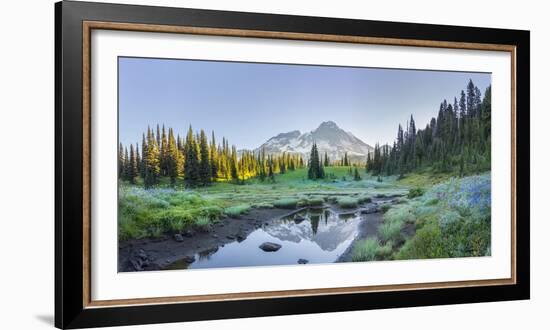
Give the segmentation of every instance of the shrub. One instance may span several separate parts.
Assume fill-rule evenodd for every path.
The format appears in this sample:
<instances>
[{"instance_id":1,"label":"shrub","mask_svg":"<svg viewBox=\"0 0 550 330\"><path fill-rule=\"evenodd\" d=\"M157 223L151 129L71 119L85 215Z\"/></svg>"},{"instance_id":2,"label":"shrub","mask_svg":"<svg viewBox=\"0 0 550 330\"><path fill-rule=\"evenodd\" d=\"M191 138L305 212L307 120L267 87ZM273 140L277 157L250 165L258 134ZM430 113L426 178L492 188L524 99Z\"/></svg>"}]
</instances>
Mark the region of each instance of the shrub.
<instances>
[{"instance_id":1,"label":"shrub","mask_svg":"<svg viewBox=\"0 0 550 330\"><path fill-rule=\"evenodd\" d=\"M372 201L372 199L368 196L361 196L358 198L358 202L361 203L371 203Z\"/></svg>"},{"instance_id":2,"label":"shrub","mask_svg":"<svg viewBox=\"0 0 550 330\"><path fill-rule=\"evenodd\" d=\"M380 236L383 242L387 242L391 240L395 241L399 241L401 237L401 230L403 226L403 222L395 221L391 222L386 222L381 225L378 230Z\"/></svg>"},{"instance_id":3,"label":"shrub","mask_svg":"<svg viewBox=\"0 0 550 330\"><path fill-rule=\"evenodd\" d=\"M406 242L396 255L396 259L416 259L439 258L446 258L450 256L446 249L448 242L443 239L441 232L436 223L426 223L420 230L419 228L414 237Z\"/></svg>"},{"instance_id":4,"label":"shrub","mask_svg":"<svg viewBox=\"0 0 550 330\"><path fill-rule=\"evenodd\" d=\"M389 209L390 211L391 205L387 204L383 204L380 208L380 211L381 209L382 213L386 213Z\"/></svg>"},{"instance_id":5,"label":"shrub","mask_svg":"<svg viewBox=\"0 0 550 330\"><path fill-rule=\"evenodd\" d=\"M238 205L226 208L224 212L227 215L231 217L237 217L250 211L251 207L247 204L240 204L242 205Z\"/></svg>"},{"instance_id":6,"label":"shrub","mask_svg":"<svg viewBox=\"0 0 550 330\"><path fill-rule=\"evenodd\" d=\"M417 187L418 188L413 188L409 190L409 192L407 196L410 200L411 199L422 196L425 192L424 189Z\"/></svg>"},{"instance_id":7,"label":"shrub","mask_svg":"<svg viewBox=\"0 0 550 330\"><path fill-rule=\"evenodd\" d=\"M442 229L447 229L453 226L462 219L461 218L460 214L456 211L452 210L444 210L446 211L441 211L441 213L439 216L439 225L440 225Z\"/></svg>"},{"instance_id":8,"label":"shrub","mask_svg":"<svg viewBox=\"0 0 550 330\"><path fill-rule=\"evenodd\" d=\"M194 224L197 228L198 229L204 231L209 231L211 228L211 220L207 217L199 217L195 219Z\"/></svg>"},{"instance_id":9,"label":"shrub","mask_svg":"<svg viewBox=\"0 0 550 330\"><path fill-rule=\"evenodd\" d=\"M376 253L377 259L381 260L385 260L389 259L392 253L393 247L393 242L391 241L389 241L385 244L377 247Z\"/></svg>"},{"instance_id":10,"label":"shrub","mask_svg":"<svg viewBox=\"0 0 550 330\"><path fill-rule=\"evenodd\" d=\"M286 198L285 199L281 199L274 202L273 205L278 208L289 209L294 209L296 208L298 204L298 199Z\"/></svg>"},{"instance_id":11,"label":"shrub","mask_svg":"<svg viewBox=\"0 0 550 330\"><path fill-rule=\"evenodd\" d=\"M409 223L414 223L416 219L415 215L412 211L412 207L409 205L399 205L394 207L393 207L386 212L383 217L385 222L395 222L402 223L406 222Z\"/></svg>"},{"instance_id":12,"label":"shrub","mask_svg":"<svg viewBox=\"0 0 550 330\"><path fill-rule=\"evenodd\" d=\"M357 242L354 248L353 252L352 261L357 262L367 261L371 261L375 260L379 246L379 241L373 238L368 239Z\"/></svg>"},{"instance_id":13,"label":"shrub","mask_svg":"<svg viewBox=\"0 0 550 330\"><path fill-rule=\"evenodd\" d=\"M206 217L210 219L216 219L220 217L223 213L223 209L221 207L217 206L202 206L204 207L197 208L195 212L192 212L197 215Z\"/></svg>"},{"instance_id":14,"label":"shrub","mask_svg":"<svg viewBox=\"0 0 550 330\"><path fill-rule=\"evenodd\" d=\"M308 206L322 206L324 202L325 201L321 198L311 198L306 201L306 202Z\"/></svg>"},{"instance_id":15,"label":"shrub","mask_svg":"<svg viewBox=\"0 0 550 330\"><path fill-rule=\"evenodd\" d=\"M415 216L419 218L433 214L435 214L438 210L439 209L433 206L427 206L421 205L414 208L414 212Z\"/></svg>"},{"instance_id":16,"label":"shrub","mask_svg":"<svg viewBox=\"0 0 550 330\"><path fill-rule=\"evenodd\" d=\"M354 198L348 197L343 197L338 200L338 205L342 208L354 208L358 206L358 200Z\"/></svg>"},{"instance_id":17,"label":"shrub","mask_svg":"<svg viewBox=\"0 0 550 330\"><path fill-rule=\"evenodd\" d=\"M435 198L431 198L433 199L429 199L423 204L427 206L432 206L438 204L439 202L439 200Z\"/></svg>"}]
</instances>

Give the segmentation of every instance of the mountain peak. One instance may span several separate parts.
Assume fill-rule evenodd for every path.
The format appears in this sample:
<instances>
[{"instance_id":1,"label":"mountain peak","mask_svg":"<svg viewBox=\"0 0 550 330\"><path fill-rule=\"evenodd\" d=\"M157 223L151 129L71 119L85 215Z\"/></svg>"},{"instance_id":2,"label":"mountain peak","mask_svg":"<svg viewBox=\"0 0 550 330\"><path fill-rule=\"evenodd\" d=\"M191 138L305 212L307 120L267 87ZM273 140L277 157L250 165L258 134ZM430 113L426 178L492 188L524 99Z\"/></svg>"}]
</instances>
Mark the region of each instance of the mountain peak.
<instances>
[{"instance_id":1,"label":"mountain peak","mask_svg":"<svg viewBox=\"0 0 550 330\"><path fill-rule=\"evenodd\" d=\"M268 154L279 154L284 152L293 153L299 153L308 158L313 143L316 143L320 153L326 153L334 161L340 159L346 154L350 157L354 157L362 162L368 153L372 152L373 148L362 141L350 133L342 129L334 121L324 121L313 131L302 134L298 130L279 134L269 139L256 150L263 150Z\"/></svg>"},{"instance_id":2,"label":"mountain peak","mask_svg":"<svg viewBox=\"0 0 550 330\"><path fill-rule=\"evenodd\" d=\"M329 121L322 122L317 129L326 128L339 128L337 124L334 122L329 120Z\"/></svg>"}]
</instances>

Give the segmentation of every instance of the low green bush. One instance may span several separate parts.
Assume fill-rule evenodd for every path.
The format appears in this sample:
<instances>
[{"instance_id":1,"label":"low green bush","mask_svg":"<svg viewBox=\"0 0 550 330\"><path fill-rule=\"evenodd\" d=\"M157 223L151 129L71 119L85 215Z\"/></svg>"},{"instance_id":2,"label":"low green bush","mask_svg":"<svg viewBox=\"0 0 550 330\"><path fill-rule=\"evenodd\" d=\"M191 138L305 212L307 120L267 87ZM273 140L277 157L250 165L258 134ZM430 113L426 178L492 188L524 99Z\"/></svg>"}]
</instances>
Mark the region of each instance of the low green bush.
<instances>
[{"instance_id":1,"label":"low green bush","mask_svg":"<svg viewBox=\"0 0 550 330\"><path fill-rule=\"evenodd\" d=\"M356 208L358 205L358 201L356 198L348 197L342 197L338 199L338 205L342 208Z\"/></svg>"},{"instance_id":2,"label":"low green bush","mask_svg":"<svg viewBox=\"0 0 550 330\"><path fill-rule=\"evenodd\" d=\"M297 200L299 199L288 198L284 198L286 199L281 199L274 202L273 205L278 208L289 209L295 209L297 206L299 201Z\"/></svg>"},{"instance_id":3,"label":"low green bush","mask_svg":"<svg viewBox=\"0 0 550 330\"><path fill-rule=\"evenodd\" d=\"M354 248L352 257L352 261L356 262L371 261L375 260L377 255L377 251L379 247L379 241L373 238L368 238L370 239L363 240L356 243Z\"/></svg>"},{"instance_id":4,"label":"low green bush","mask_svg":"<svg viewBox=\"0 0 550 330\"><path fill-rule=\"evenodd\" d=\"M378 246L376 253L377 259L382 260L387 260L391 257L393 249L393 242L389 240L386 244Z\"/></svg>"},{"instance_id":5,"label":"low green bush","mask_svg":"<svg viewBox=\"0 0 550 330\"><path fill-rule=\"evenodd\" d=\"M194 224L196 227L198 229L202 231L208 231L211 229L212 223L211 219L210 219L207 217L202 216L195 219Z\"/></svg>"},{"instance_id":6,"label":"low green bush","mask_svg":"<svg viewBox=\"0 0 550 330\"><path fill-rule=\"evenodd\" d=\"M386 222L381 225L378 230L379 235L383 242L394 241L399 241L401 237L401 230L403 226L403 222L398 221L394 221L392 222Z\"/></svg>"},{"instance_id":7,"label":"low green bush","mask_svg":"<svg viewBox=\"0 0 550 330\"><path fill-rule=\"evenodd\" d=\"M393 207L386 212L383 217L385 222L414 223L416 219L415 215L413 212L413 208L409 205L405 205L397 205Z\"/></svg>"},{"instance_id":8,"label":"low green bush","mask_svg":"<svg viewBox=\"0 0 550 330\"><path fill-rule=\"evenodd\" d=\"M396 259L415 259L438 258L444 258L449 257L447 250L446 243L443 239L441 232L438 226L432 222L423 226L420 230L418 230L413 238L405 242L404 246L400 249L396 255Z\"/></svg>"},{"instance_id":9,"label":"low green bush","mask_svg":"<svg viewBox=\"0 0 550 330\"><path fill-rule=\"evenodd\" d=\"M242 205L238 205L226 208L224 212L227 216L233 217L237 217L250 211L251 208L250 205L246 204L240 204Z\"/></svg>"},{"instance_id":10,"label":"low green bush","mask_svg":"<svg viewBox=\"0 0 550 330\"><path fill-rule=\"evenodd\" d=\"M367 196L361 196L358 198L358 202L361 203L371 203L372 201L371 197Z\"/></svg>"},{"instance_id":11,"label":"low green bush","mask_svg":"<svg viewBox=\"0 0 550 330\"><path fill-rule=\"evenodd\" d=\"M306 201L306 202L308 206L322 206L324 202L324 199L320 198L311 198Z\"/></svg>"},{"instance_id":12,"label":"low green bush","mask_svg":"<svg viewBox=\"0 0 550 330\"><path fill-rule=\"evenodd\" d=\"M409 190L407 197L410 199L411 199L422 196L425 192L425 190L419 187L417 187Z\"/></svg>"}]
</instances>

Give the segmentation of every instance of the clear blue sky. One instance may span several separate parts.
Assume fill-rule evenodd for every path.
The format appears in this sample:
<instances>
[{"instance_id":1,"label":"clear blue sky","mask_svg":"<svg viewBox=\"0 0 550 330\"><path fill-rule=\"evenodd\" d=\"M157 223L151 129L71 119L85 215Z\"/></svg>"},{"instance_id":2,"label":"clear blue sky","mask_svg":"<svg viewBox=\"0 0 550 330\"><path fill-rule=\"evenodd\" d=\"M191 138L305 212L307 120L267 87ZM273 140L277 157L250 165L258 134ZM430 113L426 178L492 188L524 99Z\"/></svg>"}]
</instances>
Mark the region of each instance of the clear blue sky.
<instances>
[{"instance_id":1,"label":"clear blue sky","mask_svg":"<svg viewBox=\"0 0 550 330\"><path fill-rule=\"evenodd\" d=\"M149 125L164 124L184 136L190 123L196 129L203 129L209 134L214 129L218 140L223 136L239 148L256 148L275 134L296 130L306 132L315 129L321 122L331 120L369 144L394 142L399 122L405 124L412 113L418 127L422 128L436 115L444 98L450 101L464 89L469 79L483 91L490 85L491 75L487 73L478 73L315 66L229 62L129 58L119 58L119 139L122 144L141 142L141 135Z\"/></svg>"}]
</instances>

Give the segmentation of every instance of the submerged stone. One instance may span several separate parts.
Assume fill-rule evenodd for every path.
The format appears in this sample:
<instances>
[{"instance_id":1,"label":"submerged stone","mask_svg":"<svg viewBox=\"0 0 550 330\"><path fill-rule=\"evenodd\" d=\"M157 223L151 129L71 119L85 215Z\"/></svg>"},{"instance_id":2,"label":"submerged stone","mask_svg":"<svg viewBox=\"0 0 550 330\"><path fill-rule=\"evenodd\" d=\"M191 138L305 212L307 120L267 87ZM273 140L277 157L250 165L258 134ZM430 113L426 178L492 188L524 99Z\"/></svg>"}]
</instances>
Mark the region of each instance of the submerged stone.
<instances>
[{"instance_id":1,"label":"submerged stone","mask_svg":"<svg viewBox=\"0 0 550 330\"><path fill-rule=\"evenodd\" d=\"M266 252L274 252L279 250L282 246L279 244L271 242L264 242L258 247L261 249Z\"/></svg>"}]
</instances>

